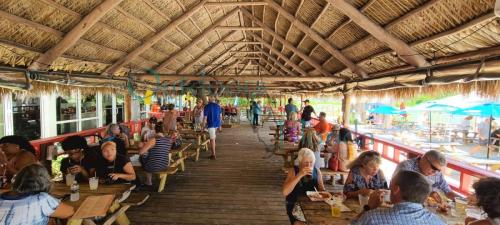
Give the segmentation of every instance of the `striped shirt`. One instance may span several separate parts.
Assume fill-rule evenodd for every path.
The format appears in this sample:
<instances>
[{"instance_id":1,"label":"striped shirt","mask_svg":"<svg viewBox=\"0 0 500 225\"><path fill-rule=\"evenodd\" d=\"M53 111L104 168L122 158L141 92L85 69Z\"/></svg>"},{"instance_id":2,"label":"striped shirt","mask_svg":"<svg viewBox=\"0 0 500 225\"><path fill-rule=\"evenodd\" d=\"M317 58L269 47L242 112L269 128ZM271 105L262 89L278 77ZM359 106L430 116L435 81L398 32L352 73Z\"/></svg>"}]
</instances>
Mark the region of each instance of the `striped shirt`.
<instances>
[{"instance_id":1,"label":"striped shirt","mask_svg":"<svg viewBox=\"0 0 500 225\"><path fill-rule=\"evenodd\" d=\"M147 154L141 156L141 162L143 169L149 172L156 172L167 169L169 165L168 153L171 148L172 142L170 138L162 137L156 137L155 145L150 149Z\"/></svg>"},{"instance_id":2,"label":"striped shirt","mask_svg":"<svg viewBox=\"0 0 500 225\"><path fill-rule=\"evenodd\" d=\"M432 186L432 191L436 191L440 190L445 193L448 193L452 191L441 172L436 172L435 174L427 176L426 177L429 182ZM420 170L419 165L419 161L422 157L416 157L418 158L409 159L400 163L397 167L395 172L394 174L402 170L414 171L417 172L422 173Z\"/></svg>"},{"instance_id":3,"label":"striped shirt","mask_svg":"<svg viewBox=\"0 0 500 225\"><path fill-rule=\"evenodd\" d=\"M445 223L436 215L430 212L424 208L422 204L407 202L395 204L393 208L384 208L374 209L367 212L363 214L361 218L351 224L355 225L383 225L428 225L445 225Z\"/></svg>"}]
</instances>

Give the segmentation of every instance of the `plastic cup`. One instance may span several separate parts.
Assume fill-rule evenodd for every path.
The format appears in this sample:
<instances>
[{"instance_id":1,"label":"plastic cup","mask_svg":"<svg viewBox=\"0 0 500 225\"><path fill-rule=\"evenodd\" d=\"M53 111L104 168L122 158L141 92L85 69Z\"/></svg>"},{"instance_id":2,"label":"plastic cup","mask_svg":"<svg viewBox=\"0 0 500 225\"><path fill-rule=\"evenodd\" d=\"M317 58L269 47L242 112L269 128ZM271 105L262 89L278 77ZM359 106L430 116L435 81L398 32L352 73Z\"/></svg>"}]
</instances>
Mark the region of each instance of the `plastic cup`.
<instances>
[{"instance_id":1,"label":"plastic cup","mask_svg":"<svg viewBox=\"0 0 500 225\"><path fill-rule=\"evenodd\" d=\"M455 205L457 212L458 213L463 215L464 213L465 215L465 210L467 207L467 200L463 198L459 197L455 197Z\"/></svg>"},{"instance_id":2,"label":"plastic cup","mask_svg":"<svg viewBox=\"0 0 500 225\"><path fill-rule=\"evenodd\" d=\"M72 174L67 173L65 177L66 183L67 186L71 186L72 185L74 180L75 180L75 176Z\"/></svg>"},{"instance_id":3,"label":"plastic cup","mask_svg":"<svg viewBox=\"0 0 500 225\"><path fill-rule=\"evenodd\" d=\"M384 190L384 202L389 203L391 202L390 196L391 192L390 190L386 190L385 192Z\"/></svg>"},{"instance_id":4,"label":"plastic cup","mask_svg":"<svg viewBox=\"0 0 500 225\"><path fill-rule=\"evenodd\" d=\"M360 194L358 196L359 203L362 208L363 206L368 204L369 198L369 196L365 196Z\"/></svg>"},{"instance_id":5,"label":"plastic cup","mask_svg":"<svg viewBox=\"0 0 500 225\"><path fill-rule=\"evenodd\" d=\"M96 177L93 177L89 178L89 189L92 190L97 190L98 188L99 179Z\"/></svg>"},{"instance_id":6,"label":"plastic cup","mask_svg":"<svg viewBox=\"0 0 500 225\"><path fill-rule=\"evenodd\" d=\"M335 204L332 204L331 207L331 213L332 217L341 217L341 210L339 206Z\"/></svg>"}]
</instances>

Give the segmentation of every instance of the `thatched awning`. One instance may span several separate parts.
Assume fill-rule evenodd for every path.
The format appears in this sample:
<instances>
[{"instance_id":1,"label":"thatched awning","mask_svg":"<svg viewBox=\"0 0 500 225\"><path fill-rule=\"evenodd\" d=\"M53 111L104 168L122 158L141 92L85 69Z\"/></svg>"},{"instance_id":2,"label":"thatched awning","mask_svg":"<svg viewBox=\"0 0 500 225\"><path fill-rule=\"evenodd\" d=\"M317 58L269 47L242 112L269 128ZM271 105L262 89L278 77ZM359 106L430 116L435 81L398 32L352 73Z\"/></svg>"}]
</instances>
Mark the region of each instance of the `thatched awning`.
<instances>
[{"instance_id":1,"label":"thatched awning","mask_svg":"<svg viewBox=\"0 0 500 225\"><path fill-rule=\"evenodd\" d=\"M199 74L243 82L262 83L262 76L272 91L328 92L353 90L362 91L384 90L388 93L405 92L412 93L415 87L430 84L482 80L478 82L494 88L496 81L500 76L500 20L493 15L495 0L406 0L402 1L380 0L319 0L311 1L289 0L266 0L247 2L232 0L192 0L188 1L170 0L83 0L79 1L57 0L5 0L0 3L0 65L26 69L58 79L51 71L92 75L93 80L81 81L80 88L93 87L124 89L128 75L140 89L154 88L155 84L143 74L166 74L183 79L183 75L190 75L186 86L193 86ZM483 95L496 94L484 90ZM0 68L0 74L10 73Z\"/></svg>"}]
</instances>

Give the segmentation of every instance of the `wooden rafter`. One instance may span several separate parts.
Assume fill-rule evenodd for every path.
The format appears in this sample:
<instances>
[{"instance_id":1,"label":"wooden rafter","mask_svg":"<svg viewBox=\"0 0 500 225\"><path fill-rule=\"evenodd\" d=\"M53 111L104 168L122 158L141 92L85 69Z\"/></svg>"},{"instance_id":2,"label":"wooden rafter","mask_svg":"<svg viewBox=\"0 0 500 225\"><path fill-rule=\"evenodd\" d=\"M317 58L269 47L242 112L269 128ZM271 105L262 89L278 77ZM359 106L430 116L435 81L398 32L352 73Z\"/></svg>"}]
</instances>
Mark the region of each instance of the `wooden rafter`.
<instances>
[{"instance_id":1,"label":"wooden rafter","mask_svg":"<svg viewBox=\"0 0 500 225\"><path fill-rule=\"evenodd\" d=\"M47 69L56 59L62 55L78 41L85 33L109 11L118 5L122 0L106 0L99 5L95 8L64 36L62 40L52 47L42 55L40 56L27 68L31 70L36 70Z\"/></svg>"},{"instance_id":2,"label":"wooden rafter","mask_svg":"<svg viewBox=\"0 0 500 225\"><path fill-rule=\"evenodd\" d=\"M291 14L284 9L279 5L272 0L265 0L273 9L277 11L288 20L296 27L320 45L334 57L355 73L364 77L367 77L366 72L356 65L349 59L343 55L340 51L335 48L319 34L306 25L302 22L298 20Z\"/></svg>"},{"instance_id":3,"label":"wooden rafter","mask_svg":"<svg viewBox=\"0 0 500 225\"><path fill-rule=\"evenodd\" d=\"M175 28L191 16L200 9L208 0L204 0L176 19L171 22L164 28L159 32L145 40L140 46L136 48L125 56L121 58L110 67L103 73L108 74L114 74L122 67L133 60L134 58L138 56L151 47L163 38L171 29Z\"/></svg>"},{"instance_id":4,"label":"wooden rafter","mask_svg":"<svg viewBox=\"0 0 500 225\"><path fill-rule=\"evenodd\" d=\"M293 44L281 37L274 31L257 18L252 15L251 13L244 9L241 9L244 15L245 15L255 22L257 25L262 27L263 29L286 47L294 52L300 57L317 70L322 74L326 76L334 76L329 72L327 71L323 68L314 60L300 50L296 48Z\"/></svg>"},{"instance_id":5,"label":"wooden rafter","mask_svg":"<svg viewBox=\"0 0 500 225\"><path fill-rule=\"evenodd\" d=\"M215 58L211 60L207 63L205 64L209 65L214 64L219 61L219 60L224 59L221 64L225 63L229 58L223 58L226 57L228 55L230 51L238 46L238 44L235 44L229 48L225 50ZM207 74L210 74L217 69L220 65L216 65L207 72ZM201 69L197 71L197 75L198 74L200 73L202 69ZM241 47L237 50L239 50L244 47Z\"/></svg>"},{"instance_id":6,"label":"wooden rafter","mask_svg":"<svg viewBox=\"0 0 500 225\"><path fill-rule=\"evenodd\" d=\"M207 28L187 45L185 46L180 50L176 52L169 56L169 58L167 59L154 69L158 71L162 69L168 65L180 54L186 51L191 47L196 44L200 41L206 38L207 34L213 31L217 27L231 17L236 14L239 10L240 9L234 9L226 15L218 19L217 21Z\"/></svg>"},{"instance_id":7,"label":"wooden rafter","mask_svg":"<svg viewBox=\"0 0 500 225\"><path fill-rule=\"evenodd\" d=\"M211 21L209 22L213 24L214 22L213 18L210 12L207 8L205 4L204 9L206 12L210 20ZM216 33L219 39L219 41L222 37L219 30L215 30ZM223 15L224 14L226 14L225 8L222 8ZM223 42L224 49L227 49L226 43L225 45ZM201 33L204 31L200 30L200 34ZM209 42L208 38L207 41L208 42ZM193 23L195 22L193 21L192 21Z\"/></svg>"},{"instance_id":8,"label":"wooden rafter","mask_svg":"<svg viewBox=\"0 0 500 225\"><path fill-rule=\"evenodd\" d=\"M328 0L328 2L341 11L350 18L355 23L369 33L392 49L404 60L408 63L417 67L424 67L430 65L425 58L413 49L406 43L396 37L388 32L383 28L370 19L360 12L353 6L344 0Z\"/></svg>"},{"instance_id":9,"label":"wooden rafter","mask_svg":"<svg viewBox=\"0 0 500 225\"><path fill-rule=\"evenodd\" d=\"M224 41L224 43L233 44L245 44L250 45L250 44L254 45L258 45L262 44L261 42L257 41Z\"/></svg>"},{"instance_id":10,"label":"wooden rafter","mask_svg":"<svg viewBox=\"0 0 500 225\"><path fill-rule=\"evenodd\" d=\"M223 26L215 28L218 30L232 30L249 31L259 31L263 29L259 27L249 27L233 26Z\"/></svg>"},{"instance_id":11,"label":"wooden rafter","mask_svg":"<svg viewBox=\"0 0 500 225\"><path fill-rule=\"evenodd\" d=\"M289 69L277 59L267 52L263 50L265 49L258 47L256 48L261 51L269 59L274 62L275 65L277 65L284 70L287 74L292 76L296 76L296 73L295 73Z\"/></svg>"},{"instance_id":12,"label":"wooden rafter","mask_svg":"<svg viewBox=\"0 0 500 225\"><path fill-rule=\"evenodd\" d=\"M184 66L182 69L178 70L177 74L178 73L184 73L190 68L194 65L200 60L207 55L213 50L215 49L223 43L223 41L228 39L233 35L237 32L236 31L232 31L217 42L208 48L194 60L190 63Z\"/></svg>"},{"instance_id":13,"label":"wooden rafter","mask_svg":"<svg viewBox=\"0 0 500 225\"><path fill-rule=\"evenodd\" d=\"M207 6L227 7L242 6L252 6L267 5L267 3L265 2L209 2L208 1Z\"/></svg>"},{"instance_id":14,"label":"wooden rafter","mask_svg":"<svg viewBox=\"0 0 500 225\"><path fill-rule=\"evenodd\" d=\"M258 35L252 34L250 35L256 40L262 42L262 44L272 52L272 53L277 55L290 65L295 70L301 74L302 76L306 76L308 75L307 72L297 65L287 57L284 55L278 50L272 46L260 37Z\"/></svg>"},{"instance_id":15,"label":"wooden rafter","mask_svg":"<svg viewBox=\"0 0 500 225\"><path fill-rule=\"evenodd\" d=\"M237 77L239 75L241 75L241 74L245 69L246 71L246 69L251 63L251 58L246 58L244 59L248 59L246 64L245 64L241 70L236 73Z\"/></svg>"},{"instance_id":16,"label":"wooden rafter","mask_svg":"<svg viewBox=\"0 0 500 225\"><path fill-rule=\"evenodd\" d=\"M241 81L247 81L251 82L254 81L275 82L279 81L302 82L311 82L312 77L304 77L298 76L292 77L270 76L247 75L233 76L215 76L218 81L228 81L234 79ZM161 74L157 76L159 76L160 82L165 81L188 80L207 80L207 76L204 76L189 74L167 75ZM328 83L333 82L337 80L336 78L328 77L313 77L314 81ZM136 75L136 77L142 80L147 80L151 81L156 82L156 76L148 74L142 75Z\"/></svg>"}]
</instances>

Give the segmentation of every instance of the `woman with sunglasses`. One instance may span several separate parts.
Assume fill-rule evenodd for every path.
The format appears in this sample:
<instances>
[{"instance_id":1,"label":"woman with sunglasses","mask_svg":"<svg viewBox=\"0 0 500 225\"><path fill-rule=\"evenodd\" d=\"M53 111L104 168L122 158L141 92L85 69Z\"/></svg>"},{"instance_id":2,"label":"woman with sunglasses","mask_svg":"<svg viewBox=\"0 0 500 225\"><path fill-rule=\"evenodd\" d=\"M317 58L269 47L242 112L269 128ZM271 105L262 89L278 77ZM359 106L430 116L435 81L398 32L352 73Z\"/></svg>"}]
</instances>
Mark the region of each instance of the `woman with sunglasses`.
<instances>
[{"instance_id":1,"label":"woman with sunglasses","mask_svg":"<svg viewBox=\"0 0 500 225\"><path fill-rule=\"evenodd\" d=\"M440 196L438 192L440 191L444 193L449 199L454 199L455 195L441 173L442 169L446 167L446 160L445 156L441 153L435 150L431 150L426 152L423 156L410 159L402 162L398 165L394 174L402 170L406 170L418 172L424 175L432 185L432 191L430 195L436 202L440 203L443 201Z\"/></svg>"},{"instance_id":2,"label":"woman with sunglasses","mask_svg":"<svg viewBox=\"0 0 500 225\"><path fill-rule=\"evenodd\" d=\"M381 163L381 157L379 153L375 151L366 151L361 154L353 161L347 166L350 170L344 187L344 193L348 198L353 197L358 197L358 195L370 196L373 191L383 189L387 190L388 188L387 182L383 173L379 168Z\"/></svg>"}]
</instances>

